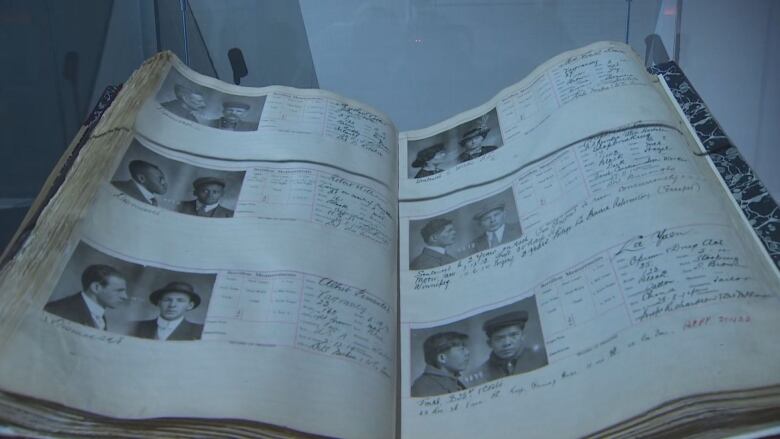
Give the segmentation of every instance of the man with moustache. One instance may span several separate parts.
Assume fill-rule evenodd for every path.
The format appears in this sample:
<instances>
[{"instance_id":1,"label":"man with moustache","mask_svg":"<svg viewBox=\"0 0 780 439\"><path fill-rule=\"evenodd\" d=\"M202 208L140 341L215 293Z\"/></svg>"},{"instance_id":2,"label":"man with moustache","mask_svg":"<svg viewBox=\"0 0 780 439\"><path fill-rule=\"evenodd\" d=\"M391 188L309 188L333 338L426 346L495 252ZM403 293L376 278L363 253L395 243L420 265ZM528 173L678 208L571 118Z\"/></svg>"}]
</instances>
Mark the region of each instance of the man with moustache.
<instances>
[{"instance_id":1,"label":"man with moustache","mask_svg":"<svg viewBox=\"0 0 780 439\"><path fill-rule=\"evenodd\" d=\"M176 99L162 103L162 107L179 117L194 122L199 123L198 115L206 106L205 93L190 87L179 84L174 84L174 92Z\"/></svg>"},{"instance_id":2,"label":"man with moustache","mask_svg":"<svg viewBox=\"0 0 780 439\"><path fill-rule=\"evenodd\" d=\"M227 101L223 103L223 113L221 117L208 121L207 125L211 127L229 131L256 131L257 125L243 120L245 113L250 109L250 105L242 102L232 101Z\"/></svg>"}]
</instances>

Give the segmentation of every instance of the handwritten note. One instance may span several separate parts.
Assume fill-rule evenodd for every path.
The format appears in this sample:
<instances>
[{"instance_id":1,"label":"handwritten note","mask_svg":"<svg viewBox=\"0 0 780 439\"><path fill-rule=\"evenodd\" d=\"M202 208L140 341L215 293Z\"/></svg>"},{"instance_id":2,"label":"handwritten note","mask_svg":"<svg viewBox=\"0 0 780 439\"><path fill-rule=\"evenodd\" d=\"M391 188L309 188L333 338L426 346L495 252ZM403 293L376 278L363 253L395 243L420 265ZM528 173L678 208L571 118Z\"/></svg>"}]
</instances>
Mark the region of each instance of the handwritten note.
<instances>
[{"instance_id":1,"label":"handwritten note","mask_svg":"<svg viewBox=\"0 0 780 439\"><path fill-rule=\"evenodd\" d=\"M596 342L591 348L583 350L576 355L582 359L576 363L561 364L548 366L533 377L526 376L519 380L517 376L506 379L497 380L471 387L459 392L437 396L403 401L405 406L411 407L409 413L419 417L443 416L472 409L490 403L510 404L518 399L531 399L542 392L547 392L559 386L565 385L574 380L584 379L591 370L602 367L632 351L640 350L647 345L675 336L676 332L665 328L652 327L645 330L638 331L622 338L612 335Z\"/></svg>"},{"instance_id":2,"label":"handwritten note","mask_svg":"<svg viewBox=\"0 0 780 439\"><path fill-rule=\"evenodd\" d=\"M735 237L714 226L698 226L659 230L652 234L638 236L618 247L614 257L616 268L624 289L629 311L633 321L641 321L654 318L664 314L701 305L724 301L769 299L772 295L761 282L754 278Z\"/></svg>"},{"instance_id":3,"label":"handwritten note","mask_svg":"<svg viewBox=\"0 0 780 439\"><path fill-rule=\"evenodd\" d=\"M518 264L520 260L531 257L554 243L578 234L578 229L599 221L609 227L603 220L616 212L626 212L634 207L671 197L686 197L701 191L703 180L690 162L693 157L685 148L682 138L675 130L659 127L643 127L604 135L581 142L521 171L512 184L515 199L524 233L518 240L477 253L461 255L457 263L436 269L416 271L414 275L414 290L446 289L459 279L490 271L506 269Z\"/></svg>"},{"instance_id":4,"label":"handwritten note","mask_svg":"<svg viewBox=\"0 0 780 439\"><path fill-rule=\"evenodd\" d=\"M287 346L322 355L342 358L369 368L389 378L393 375L394 351L394 311L391 305L367 290L348 285L333 279L312 274L296 272L256 272L232 271L219 274L206 318L203 339L222 340L256 344L262 346Z\"/></svg>"},{"instance_id":5,"label":"handwritten note","mask_svg":"<svg viewBox=\"0 0 780 439\"><path fill-rule=\"evenodd\" d=\"M268 96L260 123L260 128L279 133L301 134L317 136L354 146L379 157L384 157L390 153L395 137L393 126L381 116L360 107L329 98L314 96L301 96L280 92L276 92Z\"/></svg>"},{"instance_id":6,"label":"handwritten note","mask_svg":"<svg viewBox=\"0 0 780 439\"><path fill-rule=\"evenodd\" d=\"M395 220L388 192L383 186L367 182L359 183L337 174L311 168L263 167L248 170L240 197L238 201L235 217L253 217L305 221L319 224L353 234L382 245L389 245L395 232Z\"/></svg>"},{"instance_id":7,"label":"handwritten note","mask_svg":"<svg viewBox=\"0 0 780 439\"><path fill-rule=\"evenodd\" d=\"M110 334L103 331L98 331L58 316L44 312L41 317L44 322L53 326L63 331L74 335L80 338L111 345L119 345L124 341L125 337L117 334Z\"/></svg>"},{"instance_id":8,"label":"handwritten note","mask_svg":"<svg viewBox=\"0 0 780 439\"><path fill-rule=\"evenodd\" d=\"M634 60L625 53L614 48L603 48L590 50L569 58L563 63L549 70L535 79L531 84L502 98L497 108L502 124L504 139L508 141L517 136L528 134L544 122L557 109L581 97L604 91L621 87L647 84L646 73L641 70Z\"/></svg>"}]
</instances>

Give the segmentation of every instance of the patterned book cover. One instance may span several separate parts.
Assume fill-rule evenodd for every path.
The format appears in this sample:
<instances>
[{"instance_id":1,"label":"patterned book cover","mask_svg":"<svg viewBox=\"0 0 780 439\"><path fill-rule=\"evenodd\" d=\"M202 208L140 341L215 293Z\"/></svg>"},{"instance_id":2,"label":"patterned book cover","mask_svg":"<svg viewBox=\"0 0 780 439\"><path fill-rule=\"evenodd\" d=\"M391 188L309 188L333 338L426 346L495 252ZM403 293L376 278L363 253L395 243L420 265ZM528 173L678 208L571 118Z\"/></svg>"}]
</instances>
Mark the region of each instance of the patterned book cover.
<instances>
[{"instance_id":1,"label":"patterned book cover","mask_svg":"<svg viewBox=\"0 0 780 439\"><path fill-rule=\"evenodd\" d=\"M650 73L662 76L679 104L730 190L731 194L743 211L776 265L780 267L780 209L764 185L758 178L739 152L736 146L732 144L703 101L681 69L675 62L671 61L647 68Z\"/></svg>"}]
</instances>

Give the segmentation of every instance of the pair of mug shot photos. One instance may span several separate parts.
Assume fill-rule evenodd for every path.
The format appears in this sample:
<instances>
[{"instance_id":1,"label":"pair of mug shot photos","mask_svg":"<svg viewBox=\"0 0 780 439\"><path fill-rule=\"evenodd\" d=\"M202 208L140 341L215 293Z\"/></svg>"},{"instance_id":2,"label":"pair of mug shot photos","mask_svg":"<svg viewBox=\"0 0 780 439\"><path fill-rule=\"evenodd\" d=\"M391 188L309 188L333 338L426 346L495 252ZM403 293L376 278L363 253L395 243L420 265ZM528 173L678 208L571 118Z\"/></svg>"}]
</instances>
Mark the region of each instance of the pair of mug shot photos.
<instances>
[{"instance_id":1,"label":"pair of mug shot photos","mask_svg":"<svg viewBox=\"0 0 780 439\"><path fill-rule=\"evenodd\" d=\"M53 315L82 325L111 333L148 339L173 341L200 340L202 333L204 316L217 274L178 272L151 266L146 266L113 257L81 242L72 255L44 310Z\"/></svg>"}]
</instances>

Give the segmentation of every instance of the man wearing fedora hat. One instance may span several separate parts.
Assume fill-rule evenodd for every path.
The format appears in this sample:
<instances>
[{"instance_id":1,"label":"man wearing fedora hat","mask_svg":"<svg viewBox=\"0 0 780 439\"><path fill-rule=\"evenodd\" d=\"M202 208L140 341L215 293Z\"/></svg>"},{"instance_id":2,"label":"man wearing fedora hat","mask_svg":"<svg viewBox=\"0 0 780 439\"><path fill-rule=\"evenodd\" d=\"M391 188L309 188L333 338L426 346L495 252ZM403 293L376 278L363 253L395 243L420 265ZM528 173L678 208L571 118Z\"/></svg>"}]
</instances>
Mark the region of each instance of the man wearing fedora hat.
<instances>
[{"instance_id":1,"label":"man wearing fedora hat","mask_svg":"<svg viewBox=\"0 0 780 439\"><path fill-rule=\"evenodd\" d=\"M470 130L465 133L459 143L464 150L458 157L458 162L463 163L482 156L497 149L499 147L492 145L482 145L490 129L482 126Z\"/></svg>"},{"instance_id":2,"label":"man wearing fedora hat","mask_svg":"<svg viewBox=\"0 0 780 439\"><path fill-rule=\"evenodd\" d=\"M482 206L473 217L484 233L471 242L470 249L474 253L498 246L512 241L519 238L522 234L522 229L519 223L506 223L504 203L489 203Z\"/></svg>"},{"instance_id":3,"label":"man wearing fedora hat","mask_svg":"<svg viewBox=\"0 0 780 439\"><path fill-rule=\"evenodd\" d=\"M418 152L412 166L414 168L420 168L414 177L415 178L421 178L436 174L445 170L441 166L447 161L447 153L444 144L440 143L425 148L419 151Z\"/></svg>"},{"instance_id":4,"label":"man wearing fedora hat","mask_svg":"<svg viewBox=\"0 0 780 439\"><path fill-rule=\"evenodd\" d=\"M529 346L525 339L524 332L529 316L527 311L522 310L503 313L484 322L483 329L487 336L487 343L491 349L491 353L488 359L465 380L471 386L512 375L522 374L544 366L548 364L546 352L543 346Z\"/></svg>"},{"instance_id":5,"label":"man wearing fedora hat","mask_svg":"<svg viewBox=\"0 0 780 439\"><path fill-rule=\"evenodd\" d=\"M181 213L197 216L216 218L228 218L233 217L234 211L220 205L219 202L223 194L226 184L224 180L214 177L200 177L193 181L193 193L197 199L187 201L183 201L178 204L176 210Z\"/></svg>"},{"instance_id":6,"label":"man wearing fedora hat","mask_svg":"<svg viewBox=\"0 0 780 439\"><path fill-rule=\"evenodd\" d=\"M245 113L250 109L250 105L244 102L232 101L227 101L223 103L223 112L221 117L219 118L208 121L207 125L214 128L231 131L253 131L257 129L257 125L243 120Z\"/></svg>"},{"instance_id":7,"label":"man wearing fedora hat","mask_svg":"<svg viewBox=\"0 0 780 439\"><path fill-rule=\"evenodd\" d=\"M190 322L183 317L187 312L198 307L202 299L194 290L193 286L188 283L174 281L155 291L149 297L150 302L159 308L159 316L155 319L137 322L132 335L143 338L161 340L199 340L201 336L203 325Z\"/></svg>"}]
</instances>

